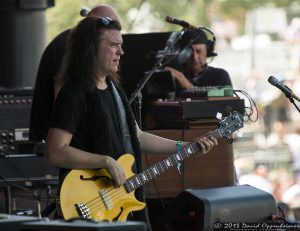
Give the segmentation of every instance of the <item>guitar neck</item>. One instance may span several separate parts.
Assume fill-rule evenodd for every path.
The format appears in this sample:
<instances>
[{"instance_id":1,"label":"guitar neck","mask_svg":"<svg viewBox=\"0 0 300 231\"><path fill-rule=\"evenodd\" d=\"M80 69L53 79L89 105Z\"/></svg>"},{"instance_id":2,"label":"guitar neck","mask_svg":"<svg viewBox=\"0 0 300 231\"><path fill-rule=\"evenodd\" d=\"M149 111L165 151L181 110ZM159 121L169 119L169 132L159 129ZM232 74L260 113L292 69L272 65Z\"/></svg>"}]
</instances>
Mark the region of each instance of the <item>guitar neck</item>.
<instances>
[{"instance_id":1,"label":"guitar neck","mask_svg":"<svg viewBox=\"0 0 300 231\"><path fill-rule=\"evenodd\" d=\"M165 159L153 165L139 174L135 175L128 179L125 183L125 188L128 193L133 191L153 179L167 170L178 165L180 163L186 159L197 153L201 150L201 146L200 148L198 144L196 140L187 145L180 151L179 151ZM215 130L200 137L207 137L211 136L217 139L218 139L222 136L218 129Z\"/></svg>"}]
</instances>

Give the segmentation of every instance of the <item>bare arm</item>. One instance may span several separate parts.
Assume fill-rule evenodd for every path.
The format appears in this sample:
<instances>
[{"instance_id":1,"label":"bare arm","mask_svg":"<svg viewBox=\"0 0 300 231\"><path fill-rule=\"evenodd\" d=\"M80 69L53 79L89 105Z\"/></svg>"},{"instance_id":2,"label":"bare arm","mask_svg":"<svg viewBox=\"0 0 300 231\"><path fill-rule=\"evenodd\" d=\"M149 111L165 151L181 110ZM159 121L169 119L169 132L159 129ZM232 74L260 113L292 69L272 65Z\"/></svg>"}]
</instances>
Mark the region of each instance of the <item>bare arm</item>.
<instances>
[{"instance_id":1,"label":"bare arm","mask_svg":"<svg viewBox=\"0 0 300 231\"><path fill-rule=\"evenodd\" d=\"M186 77L183 73L171 67L165 67L164 70L166 71L170 71L172 75L178 82L183 89L188 89L193 87L193 85Z\"/></svg>"},{"instance_id":2,"label":"bare arm","mask_svg":"<svg viewBox=\"0 0 300 231\"><path fill-rule=\"evenodd\" d=\"M46 145L45 156L50 162L59 167L70 169L88 169L105 168L109 172L113 179L116 186L122 185L125 181L126 177L124 172L122 168L114 159L110 157L105 155L101 155L83 151L79 149L70 146L70 143L73 136L70 132L61 129L55 128L51 128L48 133Z\"/></svg>"},{"instance_id":3,"label":"bare arm","mask_svg":"<svg viewBox=\"0 0 300 231\"><path fill-rule=\"evenodd\" d=\"M147 153L148 152L155 154L171 154L176 152L176 141L168 139L148 133L143 131L139 129L138 125L136 125L137 127L137 133L138 137L141 147L142 151ZM198 142L201 147L201 151L203 154L209 152L213 147L217 145L217 141L215 138L211 137L209 138L202 138L198 140ZM184 144L188 144L186 141Z\"/></svg>"}]
</instances>

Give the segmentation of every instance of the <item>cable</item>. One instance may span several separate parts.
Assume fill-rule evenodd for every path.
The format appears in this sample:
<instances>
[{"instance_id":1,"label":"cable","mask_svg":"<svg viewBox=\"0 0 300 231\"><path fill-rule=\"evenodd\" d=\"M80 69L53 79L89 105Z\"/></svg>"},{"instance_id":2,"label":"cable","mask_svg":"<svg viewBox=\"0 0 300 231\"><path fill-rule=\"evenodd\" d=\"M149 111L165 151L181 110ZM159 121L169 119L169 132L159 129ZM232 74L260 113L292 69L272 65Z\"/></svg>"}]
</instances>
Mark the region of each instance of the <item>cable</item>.
<instances>
[{"instance_id":1,"label":"cable","mask_svg":"<svg viewBox=\"0 0 300 231\"><path fill-rule=\"evenodd\" d=\"M162 198L158 189L158 188L155 178L153 178L152 181L153 185L155 189L156 194L164 210L166 210L166 206L162 199ZM145 153L144 152L145 158L147 169L150 168L150 164L149 160L148 155L149 154Z\"/></svg>"},{"instance_id":2,"label":"cable","mask_svg":"<svg viewBox=\"0 0 300 231\"><path fill-rule=\"evenodd\" d=\"M287 222L284 211L283 210L280 206L277 206L277 207L281 213L282 214L282 218L280 215L279 218L285 221L286 222ZM278 217L277 218L278 220Z\"/></svg>"},{"instance_id":3,"label":"cable","mask_svg":"<svg viewBox=\"0 0 300 231\"><path fill-rule=\"evenodd\" d=\"M248 101L250 105L247 107L245 103L245 113L246 119L243 120L247 121L256 122L258 119L258 110L255 102L251 96L246 92L242 90L233 90L233 91L236 96L240 97L239 94L243 95ZM253 118L252 118L255 113L257 115Z\"/></svg>"}]
</instances>

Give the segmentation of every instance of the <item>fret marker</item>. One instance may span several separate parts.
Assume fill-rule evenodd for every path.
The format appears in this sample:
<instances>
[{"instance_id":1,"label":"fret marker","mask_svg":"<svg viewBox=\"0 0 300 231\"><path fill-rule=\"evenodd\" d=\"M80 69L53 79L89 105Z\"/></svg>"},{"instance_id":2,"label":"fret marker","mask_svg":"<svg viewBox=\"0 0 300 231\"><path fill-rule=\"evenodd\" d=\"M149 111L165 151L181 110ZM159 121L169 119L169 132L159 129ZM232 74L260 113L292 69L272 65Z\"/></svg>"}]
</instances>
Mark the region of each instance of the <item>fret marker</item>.
<instances>
[{"instance_id":1,"label":"fret marker","mask_svg":"<svg viewBox=\"0 0 300 231\"><path fill-rule=\"evenodd\" d=\"M191 154L192 152L192 151L190 147L186 149L187 151L187 153Z\"/></svg>"},{"instance_id":2,"label":"fret marker","mask_svg":"<svg viewBox=\"0 0 300 231\"><path fill-rule=\"evenodd\" d=\"M156 168L154 166L152 169L155 175L156 174L157 176L158 173Z\"/></svg>"},{"instance_id":3,"label":"fret marker","mask_svg":"<svg viewBox=\"0 0 300 231\"><path fill-rule=\"evenodd\" d=\"M166 163L169 168L171 165L169 160L166 160Z\"/></svg>"},{"instance_id":4,"label":"fret marker","mask_svg":"<svg viewBox=\"0 0 300 231\"><path fill-rule=\"evenodd\" d=\"M129 181L132 187L134 188L134 185L132 181Z\"/></svg>"},{"instance_id":5,"label":"fret marker","mask_svg":"<svg viewBox=\"0 0 300 231\"><path fill-rule=\"evenodd\" d=\"M139 179L136 177L136 179L135 177L136 181L138 184L139 186L141 184Z\"/></svg>"},{"instance_id":6,"label":"fret marker","mask_svg":"<svg viewBox=\"0 0 300 231\"><path fill-rule=\"evenodd\" d=\"M179 162L181 160L181 156L180 158L179 154L176 154L176 158Z\"/></svg>"},{"instance_id":7,"label":"fret marker","mask_svg":"<svg viewBox=\"0 0 300 231\"><path fill-rule=\"evenodd\" d=\"M147 177L143 174L141 174L143 180L146 181L147 181Z\"/></svg>"}]
</instances>

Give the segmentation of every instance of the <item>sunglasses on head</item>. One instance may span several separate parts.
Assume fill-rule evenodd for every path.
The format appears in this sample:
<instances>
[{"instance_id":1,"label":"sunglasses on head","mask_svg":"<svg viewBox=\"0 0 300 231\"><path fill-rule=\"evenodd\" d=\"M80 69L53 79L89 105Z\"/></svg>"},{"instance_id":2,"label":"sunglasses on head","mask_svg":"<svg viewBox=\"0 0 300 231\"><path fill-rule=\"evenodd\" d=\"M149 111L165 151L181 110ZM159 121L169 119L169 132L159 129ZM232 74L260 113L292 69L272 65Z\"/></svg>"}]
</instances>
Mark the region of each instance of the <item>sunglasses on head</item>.
<instances>
[{"instance_id":1,"label":"sunglasses on head","mask_svg":"<svg viewBox=\"0 0 300 231\"><path fill-rule=\"evenodd\" d=\"M107 17L99 17L99 19L102 25L107 26L113 21L111 18Z\"/></svg>"}]
</instances>

